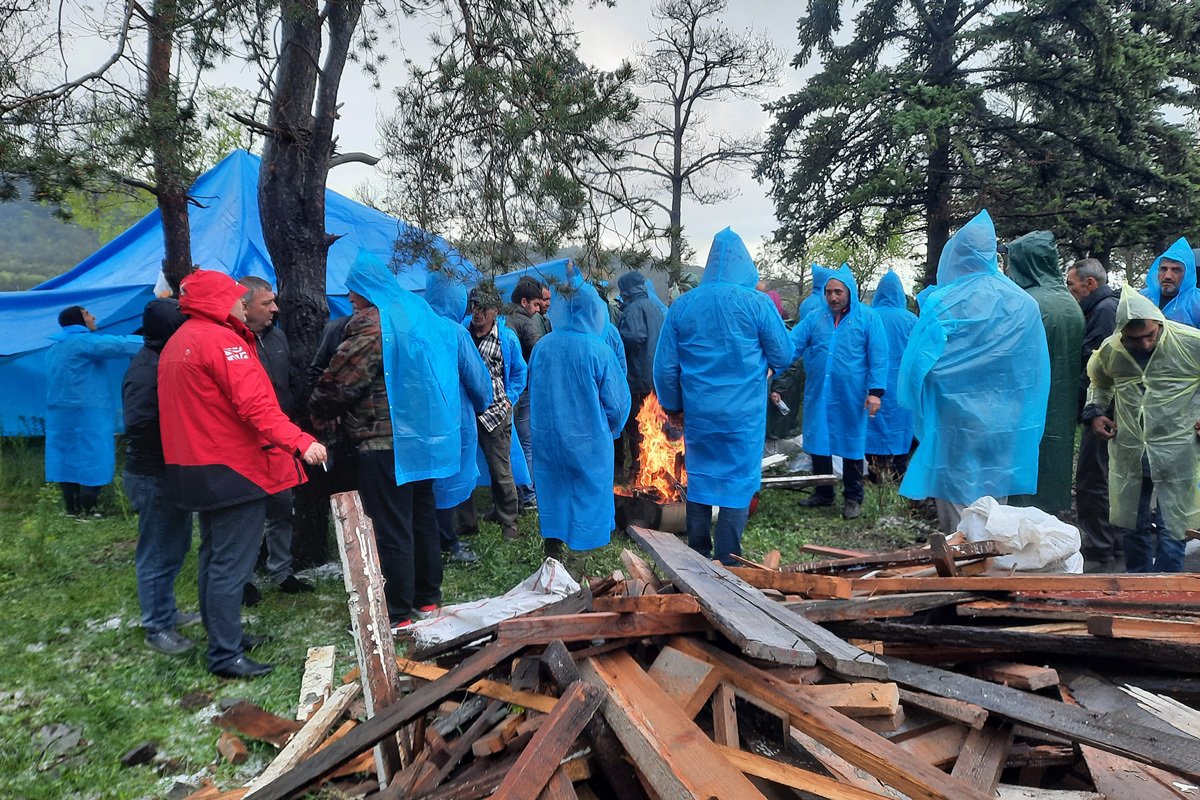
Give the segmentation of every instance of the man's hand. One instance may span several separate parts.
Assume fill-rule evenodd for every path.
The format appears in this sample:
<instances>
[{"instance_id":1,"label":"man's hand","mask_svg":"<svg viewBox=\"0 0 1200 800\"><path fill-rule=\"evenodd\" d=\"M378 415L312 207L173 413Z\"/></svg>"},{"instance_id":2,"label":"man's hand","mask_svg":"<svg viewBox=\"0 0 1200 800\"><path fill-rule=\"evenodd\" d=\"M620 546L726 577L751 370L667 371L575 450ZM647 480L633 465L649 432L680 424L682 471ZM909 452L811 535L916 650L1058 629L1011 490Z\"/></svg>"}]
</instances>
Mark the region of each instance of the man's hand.
<instances>
[{"instance_id":1,"label":"man's hand","mask_svg":"<svg viewBox=\"0 0 1200 800\"><path fill-rule=\"evenodd\" d=\"M1111 440L1117 435L1117 426L1111 418L1101 415L1092 419L1091 423L1092 429L1097 436L1104 440ZM1200 427L1200 421L1196 424Z\"/></svg>"},{"instance_id":2,"label":"man's hand","mask_svg":"<svg viewBox=\"0 0 1200 800\"><path fill-rule=\"evenodd\" d=\"M778 405L782 399L780 393L772 391L769 395L769 399L772 404ZM1200 425L1200 422L1197 423Z\"/></svg>"},{"instance_id":3,"label":"man's hand","mask_svg":"<svg viewBox=\"0 0 1200 800\"><path fill-rule=\"evenodd\" d=\"M872 418L875 417L881 406L881 399L874 395L868 395L864 404L864 409L868 410L868 416Z\"/></svg>"},{"instance_id":4,"label":"man's hand","mask_svg":"<svg viewBox=\"0 0 1200 800\"><path fill-rule=\"evenodd\" d=\"M303 454L303 460L310 465L315 465L327 461L327 452L325 446L318 442L313 442Z\"/></svg>"}]
</instances>

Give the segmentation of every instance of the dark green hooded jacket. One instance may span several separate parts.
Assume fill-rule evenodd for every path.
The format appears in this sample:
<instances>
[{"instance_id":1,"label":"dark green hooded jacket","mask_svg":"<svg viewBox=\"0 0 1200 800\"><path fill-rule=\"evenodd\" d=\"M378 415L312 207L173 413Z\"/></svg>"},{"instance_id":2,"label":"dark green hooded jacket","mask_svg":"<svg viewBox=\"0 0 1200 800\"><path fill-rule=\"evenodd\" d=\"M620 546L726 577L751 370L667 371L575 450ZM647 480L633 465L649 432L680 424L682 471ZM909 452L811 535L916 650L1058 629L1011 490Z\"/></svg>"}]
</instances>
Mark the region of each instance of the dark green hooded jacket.
<instances>
[{"instance_id":1,"label":"dark green hooded jacket","mask_svg":"<svg viewBox=\"0 0 1200 800\"><path fill-rule=\"evenodd\" d=\"M1050 386L1045 429L1039 451L1038 494L1012 497L1008 502L1013 505L1034 506L1052 514L1070 508L1078 391L1080 377L1082 341L1085 323L1083 314L1077 302L1065 286L1054 236L1050 231L1034 231L1008 244L1008 265L1011 279L1034 298L1039 306L1046 333L1050 360Z\"/></svg>"}]
</instances>

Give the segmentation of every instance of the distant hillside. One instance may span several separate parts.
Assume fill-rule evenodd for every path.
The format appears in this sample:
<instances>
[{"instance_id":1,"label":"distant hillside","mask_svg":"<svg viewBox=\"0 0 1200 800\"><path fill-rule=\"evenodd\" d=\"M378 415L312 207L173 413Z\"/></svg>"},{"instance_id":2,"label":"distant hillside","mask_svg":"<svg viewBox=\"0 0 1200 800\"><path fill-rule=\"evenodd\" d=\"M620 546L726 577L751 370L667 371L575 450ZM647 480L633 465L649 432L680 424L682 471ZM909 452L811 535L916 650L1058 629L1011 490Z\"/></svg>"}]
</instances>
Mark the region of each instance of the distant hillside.
<instances>
[{"instance_id":1,"label":"distant hillside","mask_svg":"<svg viewBox=\"0 0 1200 800\"><path fill-rule=\"evenodd\" d=\"M65 272L98 248L101 244L98 234L92 230L58 220L47 207L22 200L8 203L0 203L0 291L25 290L49 278Z\"/></svg>"}]
</instances>

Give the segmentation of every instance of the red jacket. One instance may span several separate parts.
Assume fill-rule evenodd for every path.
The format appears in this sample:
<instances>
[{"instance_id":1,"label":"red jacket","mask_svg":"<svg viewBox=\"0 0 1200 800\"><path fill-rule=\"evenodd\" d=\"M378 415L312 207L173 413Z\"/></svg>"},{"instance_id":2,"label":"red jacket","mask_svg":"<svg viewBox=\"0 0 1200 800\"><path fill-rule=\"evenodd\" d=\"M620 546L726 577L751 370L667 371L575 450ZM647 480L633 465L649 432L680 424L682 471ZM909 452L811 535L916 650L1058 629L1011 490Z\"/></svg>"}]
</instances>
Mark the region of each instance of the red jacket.
<instances>
[{"instance_id":1,"label":"red jacket","mask_svg":"<svg viewBox=\"0 0 1200 800\"><path fill-rule=\"evenodd\" d=\"M254 335L238 320L228 315L229 308L246 290L224 274L199 269L183 281L180 308L189 318L168 341L159 360L158 389L163 448L168 486L181 507L193 510L210 510L258 499L305 482L306 476L298 458L315 440L290 421L281 410L268 376L257 358Z\"/></svg>"}]
</instances>

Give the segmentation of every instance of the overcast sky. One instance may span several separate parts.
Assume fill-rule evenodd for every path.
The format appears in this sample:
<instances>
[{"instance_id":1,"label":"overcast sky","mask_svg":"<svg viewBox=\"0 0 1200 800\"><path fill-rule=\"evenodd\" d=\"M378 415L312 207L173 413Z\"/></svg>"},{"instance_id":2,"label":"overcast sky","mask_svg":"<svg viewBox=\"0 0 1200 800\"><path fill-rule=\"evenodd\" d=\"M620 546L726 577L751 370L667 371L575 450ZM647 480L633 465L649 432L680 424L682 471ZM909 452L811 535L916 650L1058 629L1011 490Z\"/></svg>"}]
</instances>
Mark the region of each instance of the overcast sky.
<instances>
[{"instance_id":1,"label":"overcast sky","mask_svg":"<svg viewBox=\"0 0 1200 800\"><path fill-rule=\"evenodd\" d=\"M406 56L423 63L429 59L428 34L439 18L405 18L398 23L399 43L382 43L390 54L381 78L383 88L377 91L353 63L347 65L340 90L341 116L336 129L340 150L380 154L378 120L392 112L394 87L406 78L403 62ZM728 225L738 232L756 255L762 238L771 234L776 226L773 207L763 187L747 174L733 173L726 182L736 188L739 196L716 205L702 206L685 199L683 213L684 231L699 264L704 264L713 235ZM632 59L636 48L648 40L652 23L651 4L642 0L620 0L615 8L588 8L585 1L578 2L573 18L581 40L580 58L602 69L614 69L623 59ZM788 64L795 53L795 24L804 4L782 4L765 0L731 0L722 20L730 29L766 32L783 55L784 64L780 85L763 90L767 101L800 88L801 78ZM88 33L96 27L87 18L96 14L113 14L116 4L80 5L63 5L65 24L76 33L63 49L68 59L67 74L75 76L96 68L111 51L111 37ZM713 104L706 108L709 128L736 134L765 131L771 121L758 100ZM362 185L382 190L383 180L378 170L351 163L332 170L329 179L330 188L353 197ZM240 63L221 65L209 78L210 84L257 90L255 71Z\"/></svg>"}]
</instances>

